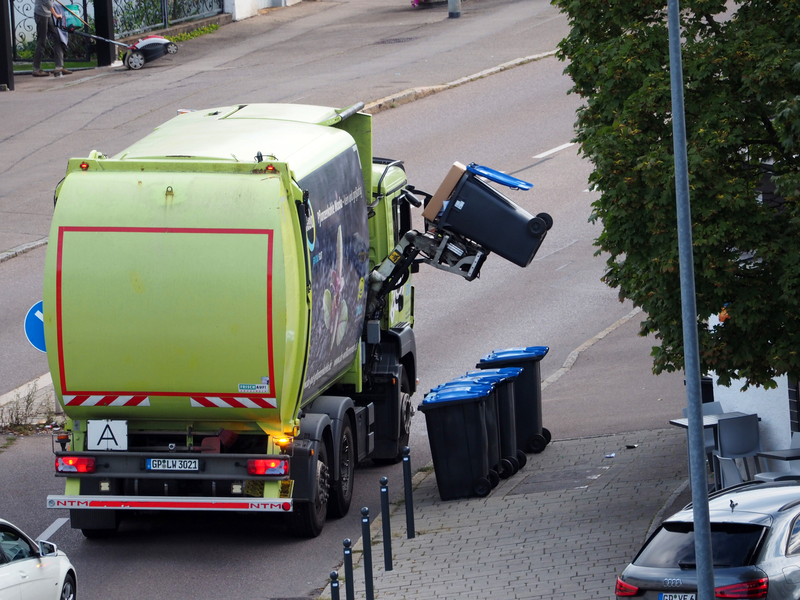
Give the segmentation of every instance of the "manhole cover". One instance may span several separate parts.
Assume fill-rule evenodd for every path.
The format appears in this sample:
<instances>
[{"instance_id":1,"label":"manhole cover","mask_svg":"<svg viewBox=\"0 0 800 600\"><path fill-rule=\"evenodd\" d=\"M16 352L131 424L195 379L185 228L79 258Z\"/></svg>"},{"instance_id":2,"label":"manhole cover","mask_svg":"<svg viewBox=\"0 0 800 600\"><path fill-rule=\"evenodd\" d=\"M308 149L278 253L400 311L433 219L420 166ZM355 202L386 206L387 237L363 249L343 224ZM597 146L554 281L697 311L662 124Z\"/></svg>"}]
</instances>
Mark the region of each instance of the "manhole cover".
<instances>
[{"instance_id":1,"label":"manhole cover","mask_svg":"<svg viewBox=\"0 0 800 600\"><path fill-rule=\"evenodd\" d=\"M527 475L523 481L513 489L513 494L524 494L551 491L557 491L587 487L599 478L607 471L608 467L598 467L583 469L569 469L535 472Z\"/></svg>"}]
</instances>

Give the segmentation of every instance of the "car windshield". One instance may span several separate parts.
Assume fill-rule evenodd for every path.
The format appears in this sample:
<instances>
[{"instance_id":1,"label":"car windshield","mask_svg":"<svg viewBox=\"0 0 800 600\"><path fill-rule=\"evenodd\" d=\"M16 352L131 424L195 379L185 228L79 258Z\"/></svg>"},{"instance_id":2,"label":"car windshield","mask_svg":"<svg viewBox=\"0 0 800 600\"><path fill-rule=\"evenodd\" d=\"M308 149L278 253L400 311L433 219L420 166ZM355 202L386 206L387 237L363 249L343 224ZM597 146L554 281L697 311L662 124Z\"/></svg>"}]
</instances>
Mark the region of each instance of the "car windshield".
<instances>
[{"instance_id":1,"label":"car windshield","mask_svg":"<svg viewBox=\"0 0 800 600\"><path fill-rule=\"evenodd\" d=\"M638 566L664 568L696 569L693 523L680 523L665 523L640 552L632 563ZM758 525L731 523L711 523L712 560L715 568L739 567L749 565L753 563L758 547L766 528Z\"/></svg>"}]
</instances>

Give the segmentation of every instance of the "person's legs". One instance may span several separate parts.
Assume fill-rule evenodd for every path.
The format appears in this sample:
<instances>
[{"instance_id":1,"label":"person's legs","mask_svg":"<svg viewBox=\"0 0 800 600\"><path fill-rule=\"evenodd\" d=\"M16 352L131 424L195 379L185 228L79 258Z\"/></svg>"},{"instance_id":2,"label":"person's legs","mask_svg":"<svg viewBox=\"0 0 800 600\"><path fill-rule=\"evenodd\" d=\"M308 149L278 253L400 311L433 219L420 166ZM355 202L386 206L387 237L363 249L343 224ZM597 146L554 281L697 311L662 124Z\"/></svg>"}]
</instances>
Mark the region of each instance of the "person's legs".
<instances>
[{"instance_id":1,"label":"person's legs","mask_svg":"<svg viewBox=\"0 0 800 600\"><path fill-rule=\"evenodd\" d=\"M59 71L63 69L63 47L56 27L52 18L47 18L48 27L48 31L52 31L54 39L53 44L54 52L54 56L56 71Z\"/></svg>"},{"instance_id":2,"label":"person's legs","mask_svg":"<svg viewBox=\"0 0 800 600\"><path fill-rule=\"evenodd\" d=\"M39 73L41 73L41 63L44 56L45 48L49 26L50 17L35 14L34 16L37 34L37 38L33 62L33 71L35 76Z\"/></svg>"}]
</instances>

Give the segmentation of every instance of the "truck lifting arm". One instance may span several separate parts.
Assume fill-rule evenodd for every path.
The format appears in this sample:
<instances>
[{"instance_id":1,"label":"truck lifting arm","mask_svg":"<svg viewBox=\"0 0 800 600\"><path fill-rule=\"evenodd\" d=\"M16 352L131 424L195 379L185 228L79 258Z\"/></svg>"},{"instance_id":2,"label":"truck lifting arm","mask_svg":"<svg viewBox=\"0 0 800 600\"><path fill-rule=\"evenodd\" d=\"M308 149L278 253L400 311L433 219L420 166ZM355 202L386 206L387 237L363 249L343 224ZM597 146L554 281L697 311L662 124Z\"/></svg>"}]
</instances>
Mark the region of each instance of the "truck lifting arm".
<instances>
[{"instance_id":1,"label":"truck lifting arm","mask_svg":"<svg viewBox=\"0 0 800 600\"><path fill-rule=\"evenodd\" d=\"M382 264L371 272L369 278L370 288L367 310L368 318L375 318L385 305L387 294L404 283L411 265L421 253L422 257L419 261L440 269L461 275L468 281L475 279L479 274L482 265L488 255L488 251L468 240L451 232L442 232L437 230L421 233L415 230L410 230L404 234L395 248L387 257Z\"/></svg>"}]
</instances>

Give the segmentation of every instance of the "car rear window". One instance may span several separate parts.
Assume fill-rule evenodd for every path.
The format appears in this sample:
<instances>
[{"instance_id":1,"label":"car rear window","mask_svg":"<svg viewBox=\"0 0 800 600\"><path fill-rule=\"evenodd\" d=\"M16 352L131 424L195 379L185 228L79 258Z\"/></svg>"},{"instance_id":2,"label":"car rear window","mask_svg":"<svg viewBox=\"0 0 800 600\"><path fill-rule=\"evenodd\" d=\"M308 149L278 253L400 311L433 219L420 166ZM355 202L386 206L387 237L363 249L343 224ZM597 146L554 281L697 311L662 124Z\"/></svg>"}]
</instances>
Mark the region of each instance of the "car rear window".
<instances>
[{"instance_id":1,"label":"car rear window","mask_svg":"<svg viewBox=\"0 0 800 600\"><path fill-rule=\"evenodd\" d=\"M693 523L665 523L642 549L632 563L638 566L665 568L675 568L692 569L696 568ZM721 523L711 523L711 535L712 557L715 568L739 567L753 564L761 540L766 530L763 526L747 524Z\"/></svg>"}]
</instances>

